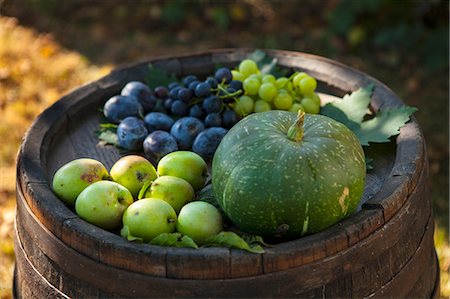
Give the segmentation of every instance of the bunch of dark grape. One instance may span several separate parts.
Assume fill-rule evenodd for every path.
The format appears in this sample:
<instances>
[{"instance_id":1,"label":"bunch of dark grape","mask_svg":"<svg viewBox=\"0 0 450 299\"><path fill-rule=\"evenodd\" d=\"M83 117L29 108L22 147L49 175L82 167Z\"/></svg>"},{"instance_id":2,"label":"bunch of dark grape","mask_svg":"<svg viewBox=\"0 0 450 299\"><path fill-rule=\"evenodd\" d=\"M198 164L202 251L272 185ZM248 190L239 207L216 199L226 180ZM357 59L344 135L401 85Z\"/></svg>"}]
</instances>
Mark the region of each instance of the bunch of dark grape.
<instances>
[{"instance_id":1,"label":"bunch of dark grape","mask_svg":"<svg viewBox=\"0 0 450 299\"><path fill-rule=\"evenodd\" d=\"M212 75L203 80L194 75L187 75L178 82L173 82L166 86L159 86L152 90L146 84L136 81L132 81L126 84L119 95L114 96L105 103L104 114L109 121L118 123L117 132L119 146L130 151L138 151L143 150L145 154L152 162L157 163L164 155L177 150L191 150L199 154L207 161L211 159L219 143L227 132L240 118L233 108L237 99L244 94L242 82L238 80L233 80L232 72L227 68L220 68Z\"/></svg>"}]
</instances>

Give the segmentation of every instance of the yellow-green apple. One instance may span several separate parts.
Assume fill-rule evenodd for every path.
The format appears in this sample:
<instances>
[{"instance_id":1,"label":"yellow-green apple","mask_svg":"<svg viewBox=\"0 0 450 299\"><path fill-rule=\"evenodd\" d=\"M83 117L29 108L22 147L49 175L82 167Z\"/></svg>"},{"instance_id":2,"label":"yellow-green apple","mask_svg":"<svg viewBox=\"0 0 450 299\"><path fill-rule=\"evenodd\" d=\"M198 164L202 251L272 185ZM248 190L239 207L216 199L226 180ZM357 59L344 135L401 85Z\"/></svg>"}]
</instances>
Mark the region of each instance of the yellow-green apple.
<instances>
[{"instance_id":1,"label":"yellow-green apple","mask_svg":"<svg viewBox=\"0 0 450 299\"><path fill-rule=\"evenodd\" d=\"M59 198L69 205L73 205L78 195L88 186L95 182L103 180L109 177L108 171L101 162L90 158L80 158L71 161L65 164L56 171L53 177L52 184L52 189Z\"/></svg>"},{"instance_id":2,"label":"yellow-green apple","mask_svg":"<svg viewBox=\"0 0 450 299\"><path fill-rule=\"evenodd\" d=\"M137 198L139 192L143 186L146 181L151 181L156 179L157 175L155 167L148 160L141 156L137 155L128 155L121 158L115 162L110 171L111 179L125 187L130 191L134 198Z\"/></svg>"},{"instance_id":3,"label":"yellow-green apple","mask_svg":"<svg viewBox=\"0 0 450 299\"><path fill-rule=\"evenodd\" d=\"M112 230L120 227L122 218L124 212L133 202L133 198L128 189L115 182L109 181L100 181L94 183L87 187L80 193L75 202L75 208L76 212L80 217L88 222L105 229Z\"/></svg>"},{"instance_id":4,"label":"yellow-green apple","mask_svg":"<svg viewBox=\"0 0 450 299\"><path fill-rule=\"evenodd\" d=\"M220 212L212 204L202 201L194 201L183 206L179 213L176 227L177 231L192 238L198 245L204 245L206 239L211 236L215 235L222 231L223 227L223 221Z\"/></svg>"},{"instance_id":5,"label":"yellow-green apple","mask_svg":"<svg viewBox=\"0 0 450 299\"><path fill-rule=\"evenodd\" d=\"M159 176L169 175L181 178L185 180L190 183L194 190L200 190L204 185L206 181L207 177L207 165L203 158L199 155L193 152L189 151L175 151L164 156L159 162L157 166L157 171Z\"/></svg>"},{"instance_id":6,"label":"yellow-green apple","mask_svg":"<svg viewBox=\"0 0 450 299\"><path fill-rule=\"evenodd\" d=\"M173 176L160 176L152 182L152 183L149 187L145 192L143 196L145 198L158 198L163 200L169 203L174 209L177 214L182 207L187 203L193 200L195 196L195 192L192 186L184 179Z\"/></svg>"},{"instance_id":7,"label":"yellow-green apple","mask_svg":"<svg viewBox=\"0 0 450 299\"><path fill-rule=\"evenodd\" d=\"M161 199L153 198L144 198L134 202L128 207L124 213L122 218L123 226L121 233L122 236L129 239L142 239L143 242L149 242L154 238L162 233L170 233L175 231L177 219L175 211L170 204Z\"/></svg>"}]
</instances>

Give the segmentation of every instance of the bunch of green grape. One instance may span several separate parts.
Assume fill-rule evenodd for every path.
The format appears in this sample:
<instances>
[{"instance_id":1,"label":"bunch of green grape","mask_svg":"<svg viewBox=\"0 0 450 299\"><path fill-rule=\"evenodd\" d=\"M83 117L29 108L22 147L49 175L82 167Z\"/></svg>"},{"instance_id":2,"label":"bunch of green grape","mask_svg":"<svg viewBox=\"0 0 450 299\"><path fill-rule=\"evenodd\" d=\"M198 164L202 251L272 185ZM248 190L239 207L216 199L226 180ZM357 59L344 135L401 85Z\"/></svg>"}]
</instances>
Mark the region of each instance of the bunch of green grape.
<instances>
[{"instance_id":1,"label":"bunch of green grape","mask_svg":"<svg viewBox=\"0 0 450 299\"><path fill-rule=\"evenodd\" d=\"M277 78L270 74L262 74L259 69L255 61L248 59L244 59L239 65L237 69L231 71L234 80L242 81L244 94L235 100L237 101L232 104L234 111L242 117L254 112L261 112L271 110L282 110L294 112L301 110L306 113L317 114L320 112L320 99L316 92L317 83L316 79L304 72L297 72L288 77L281 77Z\"/></svg>"}]
</instances>

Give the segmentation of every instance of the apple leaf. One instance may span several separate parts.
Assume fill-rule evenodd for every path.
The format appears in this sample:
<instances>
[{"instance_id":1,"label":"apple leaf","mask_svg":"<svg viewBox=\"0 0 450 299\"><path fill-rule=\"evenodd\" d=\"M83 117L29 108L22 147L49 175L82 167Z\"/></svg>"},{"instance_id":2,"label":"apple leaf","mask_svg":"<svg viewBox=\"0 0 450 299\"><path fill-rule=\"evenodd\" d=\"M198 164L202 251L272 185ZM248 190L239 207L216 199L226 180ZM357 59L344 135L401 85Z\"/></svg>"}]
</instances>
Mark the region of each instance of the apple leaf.
<instances>
[{"instance_id":1,"label":"apple leaf","mask_svg":"<svg viewBox=\"0 0 450 299\"><path fill-rule=\"evenodd\" d=\"M250 246L245 240L235 233L230 231L223 231L218 234L210 237L206 239L206 243L204 246L220 247L224 247L235 248L245 250L254 253L263 253L264 249L259 245Z\"/></svg>"},{"instance_id":2,"label":"apple leaf","mask_svg":"<svg viewBox=\"0 0 450 299\"><path fill-rule=\"evenodd\" d=\"M117 146L119 145L118 140L117 134L116 133L109 130L107 130L102 132L101 132L98 137L101 142L103 142L103 144L108 144Z\"/></svg>"},{"instance_id":3,"label":"apple leaf","mask_svg":"<svg viewBox=\"0 0 450 299\"><path fill-rule=\"evenodd\" d=\"M140 191L139 190L138 199L140 199L144 198L145 194L151 185L152 185L153 181L151 180L146 180L143 185Z\"/></svg>"},{"instance_id":4,"label":"apple leaf","mask_svg":"<svg viewBox=\"0 0 450 299\"><path fill-rule=\"evenodd\" d=\"M198 245L189 237L185 235L184 236L180 233L163 233L153 238L148 244L163 246L179 247L183 247L198 248Z\"/></svg>"},{"instance_id":5,"label":"apple leaf","mask_svg":"<svg viewBox=\"0 0 450 299\"><path fill-rule=\"evenodd\" d=\"M142 238L138 237L132 236L128 226L127 225L123 225L125 226L121 229L120 233L122 237L127 238L128 241L135 241L142 242L143 240Z\"/></svg>"},{"instance_id":6,"label":"apple leaf","mask_svg":"<svg viewBox=\"0 0 450 299\"><path fill-rule=\"evenodd\" d=\"M167 86L172 82L176 82L177 80L176 76L174 74L166 72L166 71L152 65L153 64L148 64L148 68L149 70L148 74L146 78L146 84L152 89L153 89L159 86Z\"/></svg>"}]
</instances>

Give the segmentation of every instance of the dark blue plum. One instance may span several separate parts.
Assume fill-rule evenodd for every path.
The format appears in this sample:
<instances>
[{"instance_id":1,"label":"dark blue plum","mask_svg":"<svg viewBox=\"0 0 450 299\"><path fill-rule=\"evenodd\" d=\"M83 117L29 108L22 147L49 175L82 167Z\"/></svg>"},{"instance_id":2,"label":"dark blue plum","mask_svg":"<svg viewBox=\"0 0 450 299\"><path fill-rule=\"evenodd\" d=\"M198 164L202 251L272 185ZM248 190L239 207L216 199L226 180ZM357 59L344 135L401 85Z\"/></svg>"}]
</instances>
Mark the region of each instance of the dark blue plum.
<instances>
[{"instance_id":1,"label":"dark blue plum","mask_svg":"<svg viewBox=\"0 0 450 299\"><path fill-rule=\"evenodd\" d=\"M201 120L203 120L205 117L206 113L202 107L201 104L196 104L192 106L191 107L189 111L189 116L195 117Z\"/></svg>"},{"instance_id":2,"label":"dark blue plum","mask_svg":"<svg viewBox=\"0 0 450 299\"><path fill-rule=\"evenodd\" d=\"M172 103L171 108L171 110L170 110L173 115L180 116L187 116L189 112L189 105L186 103L180 100L176 100Z\"/></svg>"},{"instance_id":3,"label":"dark blue plum","mask_svg":"<svg viewBox=\"0 0 450 299\"><path fill-rule=\"evenodd\" d=\"M221 127L210 127L198 134L194 141L192 146L192 150L201 156L207 161L211 160L218 146L222 139L228 131L228 130Z\"/></svg>"},{"instance_id":4,"label":"dark blue plum","mask_svg":"<svg viewBox=\"0 0 450 299\"><path fill-rule=\"evenodd\" d=\"M154 89L154 91L155 95L159 98L162 99L166 99L168 96L168 89L164 86L159 86Z\"/></svg>"},{"instance_id":5,"label":"dark blue plum","mask_svg":"<svg viewBox=\"0 0 450 299\"><path fill-rule=\"evenodd\" d=\"M121 91L121 95L125 96L129 96L136 97L143 108L145 113L146 113L152 110L156 104L156 98L152 90L145 84L141 82L137 81L129 81L124 87Z\"/></svg>"},{"instance_id":6,"label":"dark blue plum","mask_svg":"<svg viewBox=\"0 0 450 299\"><path fill-rule=\"evenodd\" d=\"M105 103L103 111L106 118L111 122L118 123L125 118L129 116L133 116L138 117L144 114L142 106L135 97L124 96L120 95L117 95L112 97Z\"/></svg>"},{"instance_id":7,"label":"dark blue plum","mask_svg":"<svg viewBox=\"0 0 450 299\"><path fill-rule=\"evenodd\" d=\"M209 96L211 93L211 86L209 83L205 82L200 82L195 88L195 94L196 96L201 98Z\"/></svg>"},{"instance_id":8,"label":"dark blue plum","mask_svg":"<svg viewBox=\"0 0 450 299\"><path fill-rule=\"evenodd\" d=\"M229 87L234 88L236 90L241 90L243 89L243 85L242 81L237 80L233 80L229 83Z\"/></svg>"},{"instance_id":9,"label":"dark blue plum","mask_svg":"<svg viewBox=\"0 0 450 299\"><path fill-rule=\"evenodd\" d=\"M150 112L145 116L144 121L144 122L149 133L159 130L161 130L169 132L174 122L174 120L169 116L163 113L159 112Z\"/></svg>"},{"instance_id":10,"label":"dark blue plum","mask_svg":"<svg viewBox=\"0 0 450 299\"><path fill-rule=\"evenodd\" d=\"M195 138L199 133L205 129L204 123L195 117L191 117L187 116L189 117L184 117L177 120L173 125L171 129L170 133L177 141L179 149L190 149Z\"/></svg>"},{"instance_id":11,"label":"dark blue plum","mask_svg":"<svg viewBox=\"0 0 450 299\"><path fill-rule=\"evenodd\" d=\"M231 71L227 68L223 67L224 68L219 68L215 73L214 77L219 83L223 83L227 84L231 82L232 80L232 75Z\"/></svg>"},{"instance_id":12,"label":"dark blue plum","mask_svg":"<svg viewBox=\"0 0 450 299\"><path fill-rule=\"evenodd\" d=\"M222 113L222 123L223 127L228 129L235 125L238 121L239 119L236 113L232 110L227 110Z\"/></svg>"},{"instance_id":13,"label":"dark blue plum","mask_svg":"<svg viewBox=\"0 0 450 299\"><path fill-rule=\"evenodd\" d=\"M145 154L149 159L152 163L156 165L163 156L167 154L178 150L177 142L172 135L165 131L158 130L151 133L147 136L143 142L143 149Z\"/></svg>"},{"instance_id":14,"label":"dark blue plum","mask_svg":"<svg viewBox=\"0 0 450 299\"><path fill-rule=\"evenodd\" d=\"M221 111L222 107L222 101L219 97L215 96L210 96L203 100L203 102L202 105L205 110L207 114L212 113L217 113Z\"/></svg>"},{"instance_id":15,"label":"dark blue plum","mask_svg":"<svg viewBox=\"0 0 450 299\"><path fill-rule=\"evenodd\" d=\"M189 75L187 76L183 79L183 83L185 87L189 87L189 84L195 81L199 81L197 76L193 75Z\"/></svg>"},{"instance_id":16,"label":"dark blue plum","mask_svg":"<svg viewBox=\"0 0 450 299\"><path fill-rule=\"evenodd\" d=\"M180 88L178 92L178 99L179 99L187 103L189 103L193 97L194 96L194 92L190 89L185 87L181 88Z\"/></svg>"},{"instance_id":17,"label":"dark blue plum","mask_svg":"<svg viewBox=\"0 0 450 299\"><path fill-rule=\"evenodd\" d=\"M122 122L118 125L117 132L118 142L121 147L133 151L139 151L142 147L144 140L148 134L144 121L136 117L128 117L120 121Z\"/></svg>"},{"instance_id":18,"label":"dark blue plum","mask_svg":"<svg viewBox=\"0 0 450 299\"><path fill-rule=\"evenodd\" d=\"M205 127L220 127L222 124L222 118L220 114L218 113L211 113L207 115L204 120Z\"/></svg>"},{"instance_id":19,"label":"dark blue plum","mask_svg":"<svg viewBox=\"0 0 450 299\"><path fill-rule=\"evenodd\" d=\"M218 84L218 81L213 77L209 77L204 81L210 84L211 88L217 88Z\"/></svg>"}]
</instances>

